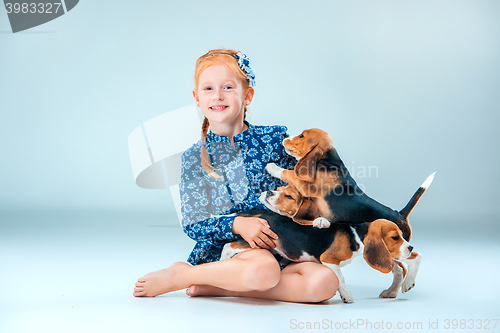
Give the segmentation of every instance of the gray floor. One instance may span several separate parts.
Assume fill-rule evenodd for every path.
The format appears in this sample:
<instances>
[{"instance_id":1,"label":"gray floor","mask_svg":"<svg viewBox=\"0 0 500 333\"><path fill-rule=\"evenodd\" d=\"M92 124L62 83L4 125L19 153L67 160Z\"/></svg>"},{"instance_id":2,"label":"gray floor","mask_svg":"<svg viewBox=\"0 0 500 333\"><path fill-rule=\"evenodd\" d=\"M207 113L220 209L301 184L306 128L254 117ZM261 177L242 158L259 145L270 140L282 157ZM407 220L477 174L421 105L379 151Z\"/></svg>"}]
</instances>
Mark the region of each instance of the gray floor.
<instances>
[{"instance_id":1,"label":"gray floor","mask_svg":"<svg viewBox=\"0 0 500 333\"><path fill-rule=\"evenodd\" d=\"M164 215L158 218L137 214L57 212L3 212L0 216L0 280L3 290L0 299L0 332L234 332L266 332L311 331L315 328L320 331L346 330L357 331L380 331L401 328L405 331L483 331L489 321L489 331L499 331L500 325L496 321L500 316L498 279L500 272L497 255L500 249L498 228L494 228L500 221L489 220L486 227L475 221L473 227L471 221L419 221L420 217L415 216L412 221L414 232L412 244L424 256L415 289L393 300L377 299L378 294L391 284L392 277L373 270L360 258L342 270L356 303L346 305L337 296L323 305L296 304L241 298L188 298L182 291L154 298L134 298L131 292L137 278L148 272L166 267L174 261L185 260L194 243L176 225L168 225Z\"/></svg>"}]
</instances>

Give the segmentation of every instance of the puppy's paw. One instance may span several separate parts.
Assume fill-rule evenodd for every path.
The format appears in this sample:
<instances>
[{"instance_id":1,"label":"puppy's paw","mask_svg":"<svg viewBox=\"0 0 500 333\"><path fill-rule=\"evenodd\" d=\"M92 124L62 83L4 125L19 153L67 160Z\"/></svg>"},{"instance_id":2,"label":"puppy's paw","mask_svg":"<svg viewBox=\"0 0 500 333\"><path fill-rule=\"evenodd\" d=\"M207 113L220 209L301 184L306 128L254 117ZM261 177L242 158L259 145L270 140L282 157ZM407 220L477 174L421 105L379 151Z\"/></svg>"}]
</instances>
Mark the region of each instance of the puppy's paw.
<instances>
[{"instance_id":1,"label":"puppy's paw","mask_svg":"<svg viewBox=\"0 0 500 333\"><path fill-rule=\"evenodd\" d=\"M271 163L267 164L266 168L265 168L270 175L276 178L280 178L281 176L281 174L284 169L278 166L274 163Z\"/></svg>"},{"instance_id":2,"label":"puppy's paw","mask_svg":"<svg viewBox=\"0 0 500 333\"><path fill-rule=\"evenodd\" d=\"M349 304L353 303L353 298L350 292L347 288L340 286L342 287L339 287L337 291L338 291L340 297L344 303Z\"/></svg>"},{"instance_id":3,"label":"puppy's paw","mask_svg":"<svg viewBox=\"0 0 500 333\"><path fill-rule=\"evenodd\" d=\"M343 293L340 293L340 297L345 304L349 304L353 303L353 299L350 293L348 291L347 295Z\"/></svg>"},{"instance_id":4,"label":"puppy's paw","mask_svg":"<svg viewBox=\"0 0 500 333\"><path fill-rule=\"evenodd\" d=\"M331 224L330 221L325 218L321 217L317 217L313 222L313 226L320 229L323 228L329 228Z\"/></svg>"},{"instance_id":5,"label":"puppy's paw","mask_svg":"<svg viewBox=\"0 0 500 333\"><path fill-rule=\"evenodd\" d=\"M396 298L398 294L398 291L396 290L387 289L380 293L379 298Z\"/></svg>"},{"instance_id":6,"label":"puppy's paw","mask_svg":"<svg viewBox=\"0 0 500 333\"><path fill-rule=\"evenodd\" d=\"M402 286L402 293L405 293L412 289L415 285L415 281L412 279L405 279Z\"/></svg>"}]
</instances>

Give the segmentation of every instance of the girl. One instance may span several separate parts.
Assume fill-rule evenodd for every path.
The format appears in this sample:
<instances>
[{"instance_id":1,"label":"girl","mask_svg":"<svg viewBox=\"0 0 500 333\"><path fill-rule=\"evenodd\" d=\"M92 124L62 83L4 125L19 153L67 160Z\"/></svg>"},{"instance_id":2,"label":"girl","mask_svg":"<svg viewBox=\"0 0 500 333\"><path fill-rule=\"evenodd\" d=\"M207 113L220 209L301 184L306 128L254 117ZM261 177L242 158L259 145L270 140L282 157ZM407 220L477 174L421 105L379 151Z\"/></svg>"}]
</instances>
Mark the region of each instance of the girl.
<instances>
[{"instance_id":1,"label":"girl","mask_svg":"<svg viewBox=\"0 0 500 333\"><path fill-rule=\"evenodd\" d=\"M254 208L264 208L258 199L261 192L281 186L280 180L271 177L265 170L267 163L273 162L284 168L293 168L295 160L285 153L281 143L286 136L286 126L255 126L245 121L247 108L254 96L255 77L244 54L231 50L219 49L210 51L199 58L196 65L194 97L205 118L202 127L202 140L183 153L181 182L180 186L184 232L197 242L186 263L178 262L165 269L148 274L138 280L134 289L134 296L154 296L186 288L188 296L242 296L294 302L319 302L332 298L338 287L338 278L328 267L313 262L291 263L282 268L277 260L267 249L275 246L273 240L279 238L261 218L234 216L238 213ZM234 255L231 259L218 261L224 244L238 239L243 237L253 249Z\"/></svg>"}]
</instances>

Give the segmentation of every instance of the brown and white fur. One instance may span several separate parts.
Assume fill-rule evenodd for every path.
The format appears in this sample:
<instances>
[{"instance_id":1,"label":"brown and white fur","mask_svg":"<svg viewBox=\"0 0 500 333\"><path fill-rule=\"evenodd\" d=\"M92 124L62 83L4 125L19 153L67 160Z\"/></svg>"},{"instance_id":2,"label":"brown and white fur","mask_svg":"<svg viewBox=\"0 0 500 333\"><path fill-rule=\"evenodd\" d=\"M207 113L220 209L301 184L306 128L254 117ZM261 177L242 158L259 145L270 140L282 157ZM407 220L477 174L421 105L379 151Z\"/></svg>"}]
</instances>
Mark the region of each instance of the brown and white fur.
<instances>
[{"instance_id":1,"label":"brown and white fur","mask_svg":"<svg viewBox=\"0 0 500 333\"><path fill-rule=\"evenodd\" d=\"M327 229L320 229L296 223L289 217L265 210L257 210L239 214L243 216L256 216L267 220L271 228L279 237L273 250L288 260L296 262L309 261L321 263L327 266L335 272L339 280L339 295L345 303L350 303L354 300L346 285L340 268L348 264L356 257L362 255L367 263L373 268L385 274L393 271L394 277L391 287L381 293L378 297L385 298L395 298L400 290L404 293L408 291L413 287L421 259L421 255L413 251L413 247L404 239L401 231L395 223L384 219L379 219L372 222L353 224L333 224ZM225 244L221 259L227 259L240 252L252 248L245 240ZM408 263L408 273L405 278L403 262Z\"/></svg>"},{"instance_id":2,"label":"brown and white fur","mask_svg":"<svg viewBox=\"0 0 500 333\"><path fill-rule=\"evenodd\" d=\"M396 223L401 230L405 239L409 241L411 237L411 230L408 220L408 216L432 181L434 174L429 177L414 194L406 206L399 212L381 204L365 194L352 178L333 145L331 137L325 131L318 129L309 129L304 131L299 135L283 140L283 144L287 152L299 160L293 170L284 170L273 163L266 165L266 170L272 175L295 187L301 196L313 201L317 208L317 215L329 221L314 221L314 225L321 227L328 227L330 223L360 223L372 221L379 219L386 219ZM296 222L306 223L306 219L293 217Z\"/></svg>"}]
</instances>

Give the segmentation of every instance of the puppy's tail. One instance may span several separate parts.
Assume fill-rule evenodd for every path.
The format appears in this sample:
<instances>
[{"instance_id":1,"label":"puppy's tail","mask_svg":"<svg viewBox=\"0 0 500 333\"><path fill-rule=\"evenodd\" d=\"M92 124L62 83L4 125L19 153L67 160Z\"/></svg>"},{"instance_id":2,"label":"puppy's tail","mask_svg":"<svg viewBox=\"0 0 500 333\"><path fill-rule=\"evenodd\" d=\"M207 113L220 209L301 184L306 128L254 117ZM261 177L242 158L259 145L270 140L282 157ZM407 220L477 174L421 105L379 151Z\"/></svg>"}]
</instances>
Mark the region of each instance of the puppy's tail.
<instances>
[{"instance_id":1,"label":"puppy's tail","mask_svg":"<svg viewBox=\"0 0 500 333\"><path fill-rule=\"evenodd\" d=\"M430 185L432 182L434 178L434 176L436 172L435 172L429 176L419 188L415 193L407 204L400 212L401 215L405 218L407 218L423 194Z\"/></svg>"}]
</instances>

